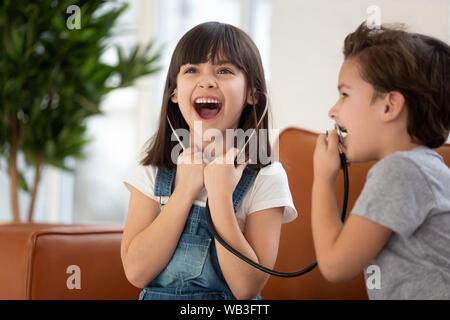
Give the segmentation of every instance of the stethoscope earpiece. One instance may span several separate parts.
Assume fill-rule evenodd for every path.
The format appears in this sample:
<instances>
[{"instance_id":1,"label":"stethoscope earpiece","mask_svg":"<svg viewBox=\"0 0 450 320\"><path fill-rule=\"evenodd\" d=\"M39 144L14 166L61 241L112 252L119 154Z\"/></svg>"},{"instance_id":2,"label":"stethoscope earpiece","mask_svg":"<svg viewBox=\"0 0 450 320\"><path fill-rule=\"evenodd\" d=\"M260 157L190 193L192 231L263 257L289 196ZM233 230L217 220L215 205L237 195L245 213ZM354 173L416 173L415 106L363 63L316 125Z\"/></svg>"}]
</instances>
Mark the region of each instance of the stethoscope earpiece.
<instances>
[{"instance_id":1,"label":"stethoscope earpiece","mask_svg":"<svg viewBox=\"0 0 450 320\"><path fill-rule=\"evenodd\" d=\"M338 148L340 154L343 154L342 147L341 149L340 145L343 145L344 141L343 143L343 135L341 130L339 126L338 126L335 122L334 127L337 133L339 141Z\"/></svg>"}]
</instances>

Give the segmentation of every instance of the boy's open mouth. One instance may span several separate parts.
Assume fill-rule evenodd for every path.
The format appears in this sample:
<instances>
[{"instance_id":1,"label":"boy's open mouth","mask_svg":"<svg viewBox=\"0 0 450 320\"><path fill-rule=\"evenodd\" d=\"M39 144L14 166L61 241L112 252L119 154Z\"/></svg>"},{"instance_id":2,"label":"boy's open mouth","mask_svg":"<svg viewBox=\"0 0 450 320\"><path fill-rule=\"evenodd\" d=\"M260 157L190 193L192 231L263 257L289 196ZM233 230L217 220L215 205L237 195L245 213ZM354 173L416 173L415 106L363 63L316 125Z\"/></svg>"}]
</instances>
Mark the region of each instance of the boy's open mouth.
<instances>
[{"instance_id":1,"label":"boy's open mouth","mask_svg":"<svg viewBox=\"0 0 450 320\"><path fill-rule=\"evenodd\" d=\"M345 127L341 126L339 126L339 128L341 132L344 137L347 135L347 129Z\"/></svg>"},{"instance_id":2,"label":"boy's open mouth","mask_svg":"<svg viewBox=\"0 0 450 320\"><path fill-rule=\"evenodd\" d=\"M222 106L222 102L216 98L212 97L199 97L194 100L194 107L197 113L200 117L202 119L206 120L210 120L214 118L220 113Z\"/></svg>"},{"instance_id":3,"label":"boy's open mouth","mask_svg":"<svg viewBox=\"0 0 450 320\"><path fill-rule=\"evenodd\" d=\"M345 127L341 126L336 123L336 125L335 127L337 130L339 138L339 142L342 144L344 144L344 139L346 138L347 134L347 129Z\"/></svg>"}]
</instances>

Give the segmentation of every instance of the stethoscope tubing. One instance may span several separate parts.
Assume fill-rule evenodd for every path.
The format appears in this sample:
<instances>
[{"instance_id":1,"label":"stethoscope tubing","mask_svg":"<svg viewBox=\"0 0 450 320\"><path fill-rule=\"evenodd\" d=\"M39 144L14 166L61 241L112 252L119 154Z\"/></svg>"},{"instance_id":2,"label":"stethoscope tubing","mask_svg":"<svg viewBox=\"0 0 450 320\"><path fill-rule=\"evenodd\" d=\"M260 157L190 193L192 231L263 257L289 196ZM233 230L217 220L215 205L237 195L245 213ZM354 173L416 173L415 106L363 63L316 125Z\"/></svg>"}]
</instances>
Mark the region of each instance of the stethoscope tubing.
<instances>
[{"instance_id":1,"label":"stethoscope tubing","mask_svg":"<svg viewBox=\"0 0 450 320\"><path fill-rule=\"evenodd\" d=\"M205 211L206 215L206 219L210 230L215 239L225 248L239 258L256 268L262 271L275 276L288 278L291 277L295 277L303 275L314 269L317 265L317 261L315 261L308 266L298 271L292 272L281 272L267 268L255 262L242 254L231 246L225 241L222 238L217 232L212 221L208 200L207 198ZM345 155L339 146L339 154L344 177L344 194L341 212L341 220L344 222L347 209L348 195L349 186L348 177L348 169ZM177 134L168 116L166 117L172 131L184 150L186 150L186 148ZM256 130L254 130L245 144L240 150L235 160L235 165L237 164L237 160L249 142L253 137ZM263 93L266 97L266 102L265 109L257 124L256 128L258 128L268 109L268 103L269 103L267 95ZM342 136L338 126L336 124L335 127L338 132L341 144L342 142ZM176 88L175 90L171 95L176 94Z\"/></svg>"},{"instance_id":2,"label":"stethoscope tubing","mask_svg":"<svg viewBox=\"0 0 450 320\"><path fill-rule=\"evenodd\" d=\"M317 265L317 261L315 261L308 266L300 270L293 272L282 272L270 269L259 264L248 258L232 247L225 241L223 239L217 232L212 221L208 201L207 199L205 213L207 222L211 232L216 240L225 248L239 258L256 268L271 275L287 278L300 276L305 274L309 272L314 269ZM348 199L349 184L348 179L348 171L346 159L344 152L340 152L339 157L340 155L341 166L343 170L344 180L344 194L342 207L341 212L341 218L342 222L344 222L347 209Z\"/></svg>"}]
</instances>

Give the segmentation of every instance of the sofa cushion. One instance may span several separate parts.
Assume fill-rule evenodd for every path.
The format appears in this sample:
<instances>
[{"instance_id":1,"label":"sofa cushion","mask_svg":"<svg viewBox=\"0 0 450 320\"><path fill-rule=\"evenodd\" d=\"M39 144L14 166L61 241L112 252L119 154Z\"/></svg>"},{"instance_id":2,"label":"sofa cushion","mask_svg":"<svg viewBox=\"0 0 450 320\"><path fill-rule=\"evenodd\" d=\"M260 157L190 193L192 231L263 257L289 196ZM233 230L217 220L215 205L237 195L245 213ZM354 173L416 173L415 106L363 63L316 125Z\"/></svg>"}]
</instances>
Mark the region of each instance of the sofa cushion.
<instances>
[{"instance_id":1,"label":"sofa cushion","mask_svg":"<svg viewBox=\"0 0 450 320\"><path fill-rule=\"evenodd\" d=\"M137 299L140 289L133 287L126 279L120 257L120 245L122 234L122 225L62 225L40 224L2 224L0 230L0 299Z\"/></svg>"}]
</instances>

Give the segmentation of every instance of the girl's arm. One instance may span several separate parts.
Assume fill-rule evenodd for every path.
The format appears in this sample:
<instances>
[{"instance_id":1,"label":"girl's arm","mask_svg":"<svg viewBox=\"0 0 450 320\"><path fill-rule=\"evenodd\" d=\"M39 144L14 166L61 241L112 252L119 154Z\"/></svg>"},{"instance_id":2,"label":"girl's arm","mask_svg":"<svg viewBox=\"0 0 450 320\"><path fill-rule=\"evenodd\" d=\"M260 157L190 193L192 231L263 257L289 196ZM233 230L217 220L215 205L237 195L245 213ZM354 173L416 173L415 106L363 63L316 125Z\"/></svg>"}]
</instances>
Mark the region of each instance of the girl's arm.
<instances>
[{"instance_id":1,"label":"girl's arm","mask_svg":"<svg viewBox=\"0 0 450 320\"><path fill-rule=\"evenodd\" d=\"M213 195L209 197L209 203L213 222L218 233L227 243L247 257L260 264L269 268L273 268L276 260L280 235L282 213L284 208L280 207L258 211L249 215L247 219L244 234L241 231L235 216L231 196ZM219 263L223 274L234 296L238 299L252 299L262 290L265 284L268 279L269 275L253 267L230 252L225 248L216 240L216 245Z\"/></svg>"},{"instance_id":2,"label":"girl's arm","mask_svg":"<svg viewBox=\"0 0 450 320\"><path fill-rule=\"evenodd\" d=\"M170 260L175 250L180 236L184 227L193 199L180 188L176 188L166 204L162 207L162 211L158 215L159 203L145 195L131 186L131 193L127 219L124 230L121 245L121 253L122 261L127 279L136 287L143 288L161 272Z\"/></svg>"},{"instance_id":3,"label":"girl's arm","mask_svg":"<svg viewBox=\"0 0 450 320\"><path fill-rule=\"evenodd\" d=\"M391 236L391 230L368 219L355 215L350 215L344 225L340 221L334 194L334 185L340 166L337 146L338 142L336 133L333 129L328 137L328 143L325 135L319 135L314 156L314 180L312 192L312 230L315 249L319 268L323 276L330 281L343 281L354 277L361 272L366 265L376 256Z\"/></svg>"},{"instance_id":4,"label":"girl's arm","mask_svg":"<svg viewBox=\"0 0 450 320\"><path fill-rule=\"evenodd\" d=\"M128 214L121 245L121 256L127 278L134 286L143 288L160 273L170 260L175 250L188 216L191 207L194 200L203 187L203 177L204 163L197 161L202 154L189 147L179 155L177 162L177 180L175 188L167 203L163 207L158 215L159 204L132 187Z\"/></svg>"},{"instance_id":5,"label":"girl's arm","mask_svg":"<svg viewBox=\"0 0 450 320\"><path fill-rule=\"evenodd\" d=\"M217 231L222 238L234 248L250 259L272 269L277 256L283 208L281 207L263 210L250 214L247 219L244 234L240 230L236 219L232 201L232 195L247 163L241 164L236 169L233 163L239 149L232 148L222 157L217 158L206 166L204 172L205 186L207 190L211 217ZM237 299L252 299L260 292L268 278L267 274L251 266L231 253L216 241L217 253L222 272L232 292Z\"/></svg>"}]
</instances>

